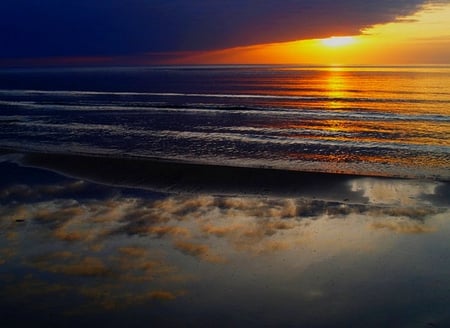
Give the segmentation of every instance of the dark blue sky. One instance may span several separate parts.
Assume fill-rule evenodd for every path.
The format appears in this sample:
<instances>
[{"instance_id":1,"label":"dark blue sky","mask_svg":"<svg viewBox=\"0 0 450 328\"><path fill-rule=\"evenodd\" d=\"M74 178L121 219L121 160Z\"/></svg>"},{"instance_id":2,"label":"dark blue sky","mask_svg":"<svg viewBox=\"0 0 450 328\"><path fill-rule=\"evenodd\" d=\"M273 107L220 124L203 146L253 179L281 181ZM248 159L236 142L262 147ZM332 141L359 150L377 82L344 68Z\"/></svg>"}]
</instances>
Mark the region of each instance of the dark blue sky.
<instances>
[{"instance_id":1,"label":"dark blue sky","mask_svg":"<svg viewBox=\"0 0 450 328\"><path fill-rule=\"evenodd\" d=\"M415 12L425 3L443 1L420 0L252 0L73 0L1 0L0 5L0 42L1 46L0 59L42 58L49 57L129 56L155 52L207 50L274 42L326 37L333 35L349 35L358 34L360 30L374 24L392 21L401 16Z\"/></svg>"}]
</instances>

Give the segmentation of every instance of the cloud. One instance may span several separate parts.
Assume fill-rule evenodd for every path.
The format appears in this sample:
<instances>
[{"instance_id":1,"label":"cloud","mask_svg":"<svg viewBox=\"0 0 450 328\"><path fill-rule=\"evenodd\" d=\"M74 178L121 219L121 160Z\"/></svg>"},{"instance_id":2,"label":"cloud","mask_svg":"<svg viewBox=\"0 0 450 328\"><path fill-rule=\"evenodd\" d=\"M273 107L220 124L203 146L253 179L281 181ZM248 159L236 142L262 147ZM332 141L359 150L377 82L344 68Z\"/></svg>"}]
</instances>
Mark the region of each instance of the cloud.
<instances>
[{"instance_id":1,"label":"cloud","mask_svg":"<svg viewBox=\"0 0 450 328\"><path fill-rule=\"evenodd\" d=\"M331 219L344 219L360 216L376 221L369 227L407 233L424 230L423 223L431 216L443 212L443 208L434 207L423 195L434 195L439 184L434 182L416 182L407 180L367 179L352 180L352 190L361 193L369 200L369 204L354 204L299 198L213 196L209 195L185 195L171 196L158 200L152 200L136 197L114 197L107 199L74 199L64 192L60 184L40 186L40 190L58 190L58 194L68 197L47 201L36 202L35 194L27 193L33 202L20 204L12 203L0 206L0 228L18 240L23 227L38 224L45 230L47 235L71 245L83 244L94 253L107 249L108 240L123 236L139 238L150 237L160 239L163 243L185 255L204 261L222 263L234 252L258 254L283 251L294 248L310 239L315 222ZM161 270L167 273L171 269L166 266L159 270L157 262L148 256L145 249L125 246L119 249L121 268L130 267L130 257L135 259L136 274L127 275L126 280L152 280ZM74 263L64 263L66 272L77 272L76 264L82 262L80 258ZM64 184L68 189L79 188L78 184ZM19 190L32 190L29 185L21 185ZM215 248L214 243L220 243L225 247ZM55 270L63 273L63 267L59 266ZM99 271L102 266L95 266Z\"/></svg>"},{"instance_id":2,"label":"cloud","mask_svg":"<svg viewBox=\"0 0 450 328\"><path fill-rule=\"evenodd\" d=\"M126 247L122 247L118 249L121 254L123 254L127 256L138 257L142 257L146 255L147 255L148 252L147 249L141 247L137 247L130 246Z\"/></svg>"},{"instance_id":3,"label":"cloud","mask_svg":"<svg viewBox=\"0 0 450 328\"><path fill-rule=\"evenodd\" d=\"M146 229L148 233L153 234L160 238L166 235L179 236L185 237L189 236L190 232L187 228L172 226L152 226L154 227L149 227Z\"/></svg>"},{"instance_id":4,"label":"cloud","mask_svg":"<svg viewBox=\"0 0 450 328\"><path fill-rule=\"evenodd\" d=\"M5 199L9 198L12 199L16 199L26 198L28 201L32 198L41 199L47 197L57 197L66 195L70 193L78 192L82 192L87 186L86 182L79 180L69 182L60 184L48 185L36 185L32 186L23 184L16 184L0 190L0 198Z\"/></svg>"},{"instance_id":5,"label":"cloud","mask_svg":"<svg viewBox=\"0 0 450 328\"><path fill-rule=\"evenodd\" d=\"M437 236L441 228L436 213L444 219L448 209L440 209L423 202L385 202L382 191L391 187L366 182L355 186L361 193L370 190L366 195L373 201L369 204L352 204L300 198L207 196L203 195L176 195L157 200L141 197L83 198L77 199L68 196L50 201L37 201L31 194L32 202L19 204L15 202L0 205L0 220L1 236L14 232L18 236L12 240L0 238L0 265L4 272L33 272L33 279L12 279L1 296L21 304L30 297L50 297L56 305L62 297L70 303L74 299L82 299L82 303L76 303L66 311L71 314L84 314L96 311L115 311L142 304L149 308L161 302L184 304L182 297L190 292L194 298L198 287L208 285L208 274L227 275L230 269L243 265L243 276L254 269L250 265L257 263L258 270L286 271L278 263L285 260L295 264L296 270L305 270L328 257L349 253L353 262L354 254L365 253L372 254L392 245L393 241L405 238L397 234L415 234L435 231ZM395 189L392 196L410 190L408 197L420 200L425 190L431 196L435 191L433 182L428 188L416 188L406 180L396 181L406 183L404 188ZM309 297L320 297L320 289L314 289ZM211 272L211 262L218 268ZM17 219L24 219L25 223L16 223Z\"/></svg>"},{"instance_id":6,"label":"cloud","mask_svg":"<svg viewBox=\"0 0 450 328\"><path fill-rule=\"evenodd\" d=\"M112 311L144 303L150 301L174 301L178 296L182 296L186 293L182 291L171 292L173 291L159 290L154 290L137 293L131 293L127 292L120 295L114 294L114 287L111 291L111 286L104 285L100 287L84 287L79 290L80 294L88 298L90 302L82 307L72 311L70 314L81 314L92 311L93 308L101 307L102 309Z\"/></svg>"},{"instance_id":7,"label":"cloud","mask_svg":"<svg viewBox=\"0 0 450 328\"><path fill-rule=\"evenodd\" d=\"M187 241L177 241L174 245L175 249L176 249L187 255L195 257L208 262L219 263L225 263L225 258L213 253L208 245L189 242Z\"/></svg>"},{"instance_id":8,"label":"cloud","mask_svg":"<svg viewBox=\"0 0 450 328\"><path fill-rule=\"evenodd\" d=\"M165 260L165 256L149 249L136 246L125 246L119 248L117 253L110 258L110 265L118 278L122 283L130 284L153 283L160 283L161 281L172 280L185 281L189 279L187 276L183 276L175 266L171 265Z\"/></svg>"},{"instance_id":9,"label":"cloud","mask_svg":"<svg viewBox=\"0 0 450 328\"><path fill-rule=\"evenodd\" d=\"M40 277L42 272L44 277L50 273L54 275L50 282L33 280L33 286L29 281L25 284L18 282L10 285L9 293L17 294L22 288L32 288L31 292L27 290L27 295L31 293L38 295L48 293L48 291L77 294L84 296L86 300L85 304L68 311L72 314L84 313L100 308L104 310L112 310L123 308L150 301L173 301L178 297L186 294L186 290L177 288L178 285L183 284L192 279L192 277L182 273L178 268L168 263L161 254L144 247L126 244L113 250L107 257L87 250L70 251L64 250L47 253L40 252L32 256L26 256L24 264L28 267L33 268L34 272L33 276ZM61 275L75 276L84 281L82 288L70 279L60 279ZM53 283L52 280L61 280L62 284Z\"/></svg>"},{"instance_id":10,"label":"cloud","mask_svg":"<svg viewBox=\"0 0 450 328\"><path fill-rule=\"evenodd\" d=\"M374 229L385 229L397 233L416 234L434 232L436 229L432 227L428 226L422 222L415 221L409 220L394 220L390 219L392 220L378 221L372 222L370 226Z\"/></svg>"},{"instance_id":11,"label":"cloud","mask_svg":"<svg viewBox=\"0 0 450 328\"><path fill-rule=\"evenodd\" d=\"M423 199L425 195L434 195L436 192L436 188L440 186L440 182L423 181L397 180L364 178L362 179L357 179L351 182L351 187L352 191L359 191L363 192L363 196L368 198L370 204L377 204L396 205L404 207L407 206L413 206L429 204L429 200Z\"/></svg>"},{"instance_id":12,"label":"cloud","mask_svg":"<svg viewBox=\"0 0 450 328\"><path fill-rule=\"evenodd\" d=\"M118 0L102 1L81 0L77 1L65 1L43 0L38 2L31 0L5 0L0 3L0 38L2 42L2 50L0 58L21 58L55 56L87 57L92 56L117 56L134 54L221 49L231 47L325 37L336 35L353 35L372 25L393 21L398 18L415 12L425 4L443 2L428 0L406 0L402 1L382 0L345 0L341 1L329 0L291 0L285 1L269 0L265 1L251 0L213 0L209 1L197 0L158 0L146 1L138 0L122 1Z\"/></svg>"},{"instance_id":13,"label":"cloud","mask_svg":"<svg viewBox=\"0 0 450 328\"><path fill-rule=\"evenodd\" d=\"M59 256L60 252L55 254L49 254L48 256L40 257L31 261L32 265L44 271L55 273L59 273L76 276L87 276L91 277L104 276L108 275L110 272L105 264L98 258L90 256L83 258L79 258L75 256L69 256L69 258Z\"/></svg>"},{"instance_id":14,"label":"cloud","mask_svg":"<svg viewBox=\"0 0 450 328\"><path fill-rule=\"evenodd\" d=\"M69 243L83 243L93 250L101 251L105 241L116 236L124 235L165 239L183 254L211 262L224 262L228 251L210 249L208 239L222 239L231 249L253 253L261 253L286 249L301 243L310 231L307 227L315 220L327 218L347 218L353 215L362 215L376 219L403 219L413 222L423 222L428 217L444 211L420 200L423 193L434 194L436 184L417 184L407 181L359 181L353 184L354 189L362 191L372 204L348 204L309 199L242 197L184 196L174 196L154 201L138 198L114 198L103 200L86 200L64 199L28 204L0 206L0 227L9 233L17 233L22 225L15 221L25 220L25 224L37 223L43 225L55 239ZM135 257L144 250L124 247L120 252ZM404 228L403 232L408 233L408 229Z\"/></svg>"},{"instance_id":15,"label":"cloud","mask_svg":"<svg viewBox=\"0 0 450 328\"><path fill-rule=\"evenodd\" d=\"M176 299L176 295L174 293L166 291L153 291L148 294L149 298L156 300L172 300Z\"/></svg>"}]
</instances>

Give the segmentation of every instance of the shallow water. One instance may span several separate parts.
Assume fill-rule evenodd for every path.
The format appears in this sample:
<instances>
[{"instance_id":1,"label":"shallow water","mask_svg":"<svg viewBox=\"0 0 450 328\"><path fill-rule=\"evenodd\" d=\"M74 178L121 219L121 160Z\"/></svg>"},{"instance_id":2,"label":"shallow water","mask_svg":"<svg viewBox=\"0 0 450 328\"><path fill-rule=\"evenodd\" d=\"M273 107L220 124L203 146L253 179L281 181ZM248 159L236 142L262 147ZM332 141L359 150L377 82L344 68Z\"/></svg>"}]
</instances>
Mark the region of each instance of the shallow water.
<instances>
[{"instance_id":1,"label":"shallow water","mask_svg":"<svg viewBox=\"0 0 450 328\"><path fill-rule=\"evenodd\" d=\"M0 314L6 327L39 326L93 327L100 324L116 327L166 326L219 327L301 326L316 327L444 327L450 324L448 305L450 298L450 251L448 247L450 228L448 199L449 185L441 182L354 177L341 186L343 194L350 192L359 195L358 202L322 200L310 195L299 197L279 197L262 193L258 196L198 194L190 193L165 194L141 189L122 188L96 184L76 178L68 178L46 170L22 167L10 162L3 162L0 167L3 177L0 188Z\"/></svg>"},{"instance_id":2,"label":"shallow water","mask_svg":"<svg viewBox=\"0 0 450 328\"><path fill-rule=\"evenodd\" d=\"M450 176L450 69L445 67L323 67L250 66L214 66L210 67L168 67L48 70L13 70L0 72L0 147L43 152L95 154L105 154L120 157L156 158L245 167L269 167L292 170L448 180Z\"/></svg>"}]
</instances>

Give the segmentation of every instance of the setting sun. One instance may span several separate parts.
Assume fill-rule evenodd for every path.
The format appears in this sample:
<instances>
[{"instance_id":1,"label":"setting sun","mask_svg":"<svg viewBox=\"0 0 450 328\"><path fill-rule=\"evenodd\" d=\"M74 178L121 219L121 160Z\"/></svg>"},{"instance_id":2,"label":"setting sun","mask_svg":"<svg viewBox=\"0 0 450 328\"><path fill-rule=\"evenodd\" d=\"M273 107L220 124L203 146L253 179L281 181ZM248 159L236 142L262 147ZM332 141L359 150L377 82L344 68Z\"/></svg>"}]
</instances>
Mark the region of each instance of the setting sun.
<instances>
[{"instance_id":1,"label":"setting sun","mask_svg":"<svg viewBox=\"0 0 450 328\"><path fill-rule=\"evenodd\" d=\"M303 64L326 65L364 65L385 64L394 65L435 63L436 64L444 64L448 62L450 45L450 39L445 33L449 28L450 5L437 7L429 6L425 7L420 11L402 20L398 20L387 24L378 24L361 30L359 35L335 36L327 38L313 38L294 41L253 45L207 51L186 52L164 61L173 64L237 64L241 63L256 64Z\"/></svg>"},{"instance_id":2,"label":"setting sun","mask_svg":"<svg viewBox=\"0 0 450 328\"><path fill-rule=\"evenodd\" d=\"M355 42L355 38L350 36L345 36L343 37L332 37L320 40L323 45L330 47L337 47L349 45L354 43Z\"/></svg>"}]
</instances>

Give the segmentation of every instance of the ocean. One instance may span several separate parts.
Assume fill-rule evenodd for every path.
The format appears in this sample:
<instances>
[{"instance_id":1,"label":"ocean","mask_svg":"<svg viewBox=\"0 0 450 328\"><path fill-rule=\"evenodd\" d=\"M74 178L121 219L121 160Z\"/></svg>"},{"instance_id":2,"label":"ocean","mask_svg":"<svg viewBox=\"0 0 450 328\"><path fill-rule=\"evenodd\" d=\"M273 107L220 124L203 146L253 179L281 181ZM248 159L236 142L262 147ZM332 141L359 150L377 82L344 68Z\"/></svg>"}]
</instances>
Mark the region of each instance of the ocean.
<instances>
[{"instance_id":1,"label":"ocean","mask_svg":"<svg viewBox=\"0 0 450 328\"><path fill-rule=\"evenodd\" d=\"M34 152L102 155L123 158L151 158L169 161L242 167L262 167L296 171L339 173L374 176L421 178L449 181L450 177L450 66L396 67L225 66L169 66L164 67L5 70L0 72L0 148Z\"/></svg>"},{"instance_id":2,"label":"ocean","mask_svg":"<svg viewBox=\"0 0 450 328\"><path fill-rule=\"evenodd\" d=\"M0 69L0 320L2 327L317 327L450 327L450 76L449 66L379 67L242 66L161 66L157 67L17 69Z\"/></svg>"}]
</instances>

